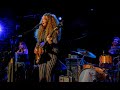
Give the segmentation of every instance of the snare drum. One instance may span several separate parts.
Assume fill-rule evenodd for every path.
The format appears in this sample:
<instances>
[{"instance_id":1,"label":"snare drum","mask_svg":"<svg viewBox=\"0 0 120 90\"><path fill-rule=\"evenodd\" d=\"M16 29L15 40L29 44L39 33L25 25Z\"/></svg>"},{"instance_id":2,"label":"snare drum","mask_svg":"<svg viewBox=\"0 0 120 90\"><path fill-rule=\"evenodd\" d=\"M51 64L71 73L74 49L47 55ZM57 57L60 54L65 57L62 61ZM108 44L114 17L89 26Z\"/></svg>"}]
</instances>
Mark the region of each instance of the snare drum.
<instances>
[{"instance_id":1,"label":"snare drum","mask_svg":"<svg viewBox=\"0 0 120 90\"><path fill-rule=\"evenodd\" d=\"M89 64L85 64L83 65L83 69L91 68L95 67L90 63Z\"/></svg>"}]
</instances>

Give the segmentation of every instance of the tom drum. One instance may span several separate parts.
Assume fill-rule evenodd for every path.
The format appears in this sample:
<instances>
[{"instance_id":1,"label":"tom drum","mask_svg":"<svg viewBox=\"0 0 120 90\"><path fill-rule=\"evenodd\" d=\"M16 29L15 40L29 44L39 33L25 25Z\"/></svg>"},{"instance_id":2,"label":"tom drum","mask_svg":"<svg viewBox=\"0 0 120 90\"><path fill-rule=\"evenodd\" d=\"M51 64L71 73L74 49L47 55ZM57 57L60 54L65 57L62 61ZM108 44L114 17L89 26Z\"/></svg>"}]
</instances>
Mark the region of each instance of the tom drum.
<instances>
[{"instance_id":1,"label":"tom drum","mask_svg":"<svg viewBox=\"0 0 120 90\"><path fill-rule=\"evenodd\" d=\"M112 64L112 56L108 55L101 55L99 58L99 66L105 68L110 68Z\"/></svg>"}]
</instances>

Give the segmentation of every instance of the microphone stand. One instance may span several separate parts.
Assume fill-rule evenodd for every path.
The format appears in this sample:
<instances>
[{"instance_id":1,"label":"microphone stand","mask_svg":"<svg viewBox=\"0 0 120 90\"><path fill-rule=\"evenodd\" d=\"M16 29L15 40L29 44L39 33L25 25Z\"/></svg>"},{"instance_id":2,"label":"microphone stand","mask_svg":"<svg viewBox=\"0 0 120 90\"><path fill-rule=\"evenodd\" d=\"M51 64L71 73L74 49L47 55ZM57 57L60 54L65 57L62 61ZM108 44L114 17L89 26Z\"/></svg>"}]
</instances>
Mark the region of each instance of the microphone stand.
<instances>
[{"instance_id":1,"label":"microphone stand","mask_svg":"<svg viewBox=\"0 0 120 90\"><path fill-rule=\"evenodd\" d=\"M73 40L78 40L83 38L87 36L87 34L83 34L83 36L75 39Z\"/></svg>"},{"instance_id":2,"label":"microphone stand","mask_svg":"<svg viewBox=\"0 0 120 90\"><path fill-rule=\"evenodd\" d=\"M16 45L18 38L15 37L17 36L12 36L11 40L10 38L11 51L11 58L8 65L8 73L9 71L8 76L8 82L15 82L15 57L14 57L16 49Z\"/></svg>"},{"instance_id":3,"label":"microphone stand","mask_svg":"<svg viewBox=\"0 0 120 90\"><path fill-rule=\"evenodd\" d=\"M37 23L37 25L33 27L34 28L30 30L23 33L23 34L21 35L26 34L30 32L33 31L37 28L39 27L37 26L43 25L39 23L38 25Z\"/></svg>"}]
</instances>

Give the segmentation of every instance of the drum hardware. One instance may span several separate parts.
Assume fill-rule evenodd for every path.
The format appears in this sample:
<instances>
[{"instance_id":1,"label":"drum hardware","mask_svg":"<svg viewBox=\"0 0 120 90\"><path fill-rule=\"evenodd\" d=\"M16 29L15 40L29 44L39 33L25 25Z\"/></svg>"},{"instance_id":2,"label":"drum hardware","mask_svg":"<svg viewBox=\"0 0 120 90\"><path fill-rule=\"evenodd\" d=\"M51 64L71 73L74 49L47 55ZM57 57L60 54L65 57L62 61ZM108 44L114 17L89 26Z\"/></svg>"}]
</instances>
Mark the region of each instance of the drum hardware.
<instances>
[{"instance_id":1,"label":"drum hardware","mask_svg":"<svg viewBox=\"0 0 120 90\"><path fill-rule=\"evenodd\" d=\"M96 58L96 56L92 53L86 50L82 49L77 49L77 51L71 51L71 52L79 55L83 55L82 56L81 58L75 58L77 57L73 58L69 58L65 59L67 60L67 63L66 63L68 67L68 69L69 69L67 73L70 72L71 75L72 73L72 76L73 78L75 73L73 73L77 70L76 74L77 72L77 77L75 77L76 80L74 81L79 81L79 76L81 75L79 75L81 71L81 69L80 67L83 66L84 64L88 64L89 63L85 61L84 58L85 57ZM74 62L78 62L76 64L71 66L72 65L70 64L74 64ZM70 53L68 56L71 57ZM72 69L74 72L72 72L71 74ZM70 66L68 65L69 63L70 65ZM80 71L79 69L78 71L79 67L80 69ZM92 69L92 64L91 67ZM71 62L72 62L73 63L71 63ZM68 76L69 76L69 75L68 74Z\"/></svg>"},{"instance_id":2,"label":"drum hardware","mask_svg":"<svg viewBox=\"0 0 120 90\"><path fill-rule=\"evenodd\" d=\"M113 66L118 66L120 63L120 55L118 55L118 56L113 58ZM116 64L115 60L116 61L118 62ZM117 59L118 60L116 60L116 59Z\"/></svg>"},{"instance_id":3,"label":"drum hardware","mask_svg":"<svg viewBox=\"0 0 120 90\"><path fill-rule=\"evenodd\" d=\"M78 55L70 54L68 54L68 58L75 59L79 58L78 57Z\"/></svg>"},{"instance_id":4,"label":"drum hardware","mask_svg":"<svg viewBox=\"0 0 120 90\"><path fill-rule=\"evenodd\" d=\"M117 70L108 70L107 73L107 78L108 76L107 80L109 80L109 82L119 82L119 77L120 79L119 75L119 71Z\"/></svg>"},{"instance_id":5,"label":"drum hardware","mask_svg":"<svg viewBox=\"0 0 120 90\"><path fill-rule=\"evenodd\" d=\"M67 67L61 60L57 60L61 63L60 64L64 66L64 69L67 69Z\"/></svg>"},{"instance_id":6,"label":"drum hardware","mask_svg":"<svg viewBox=\"0 0 120 90\"><path fill-rule=\"evenodd\" d=\"M116 65L116 66L119 72L120 70L120 60Z\"/></svg>"},{"instance_id":7,"label":"drum hardware","mask_svg":"<svg viewBox=\"0 0 120 90\"><path fill-rule=\"evenodd\" d=\"M66 58L66 62L67 70L67 76L71 76L73 78L73 82L78 82L79 72L81 69L80 64L79 66L80 60L80 58L74 58L76 59L70 58Z\"/></svg>"},{"instance_id":8,"label":"drum hardware","mask_svg":"<svg viewBox=\"0 0 120 90\"><path fill-rule=\"evenodd\" d=\"M85 56L83 54L83 56L80 60L80 64L78 64L83 66L84 64L88 64L87 63L84 59Z\"/></svg>"},{"instance_id":9,"label":"drum hardware","mask_svg":"<svg viewBox=\"0 0 120 90\"><path fill-rule=\"evenodd\" d=\"M83 65L87 63L84 59L85 55L83 55L81 59L80 57L80 60L79 65ZM79 52L73 51L72 52L78 53L76 54L81 54Z\"/></svg>"},{"instance_id":10,"label":"drum hardware","mask_svg":"<svg viewBox=\"0 0 120 90\"><path fill-rule=\"evenodd\" d=\"M77 49L77 53L76 51L71 51L77 54L82 55L82 58L80 60L80 64L78 65L83 65L89 63L85 61L84 58L85 57L96 58L96 56L92 53L86 50L82 49L78 48L80 49Z\"/></svg>"},{"instance_id":11,"label":"drum hardware","mask_svg":"<svg viewBox=\"0 0 120 90\"><path fill-rule=\"evenodd\" d=\"M75 53L77 53L87 57L94 58L96 58L96 56L92 53L84 49L82 49L78 48L77 51L79 51Z\"/></svg>"}]
</instances>

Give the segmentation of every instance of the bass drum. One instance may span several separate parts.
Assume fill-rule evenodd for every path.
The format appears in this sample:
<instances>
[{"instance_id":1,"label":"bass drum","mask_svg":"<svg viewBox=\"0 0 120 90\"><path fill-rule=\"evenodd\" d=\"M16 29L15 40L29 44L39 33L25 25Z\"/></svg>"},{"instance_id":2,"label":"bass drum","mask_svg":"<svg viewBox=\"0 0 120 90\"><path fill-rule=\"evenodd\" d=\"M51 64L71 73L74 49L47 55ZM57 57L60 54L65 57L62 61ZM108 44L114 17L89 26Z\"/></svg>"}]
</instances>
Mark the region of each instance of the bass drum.
<instances>
[{"instance_id":1,"label":"bass drum","mask_svg":"<svg viewBox=\"0 0 120 90\"><path fill-rule=\"evenodd\" d=\"M81 72L79 78L79 82L103 82L106 78L107 74L104 73L104 70L98 67L93 67L95 68L83 69Z\"/></svg>"},{"instance_id":2,"label":"bass drum","mask_svg":"<svg viewBox=\"0 0 120 90\"><path fill-rule=\"evenodd\" d=\"M97 73L97 80L102 81L104 81L106 78L107 74L105 73L105 69L100 68L98 67L94 67L94 68Z\"/></svg>"},{"instance_id":3,"label":"bass drum","mask_svg":"<svg viewBox=\"0 0 120 90\"><path fill-rule=\"evenodd\" d=\"M97 79L96 74L97 76L97 71L96 73L95 69L91 68L87 69L83 69L80 74L79 81L80 82L95 82Z\"/></svg>"}]
</instances>

